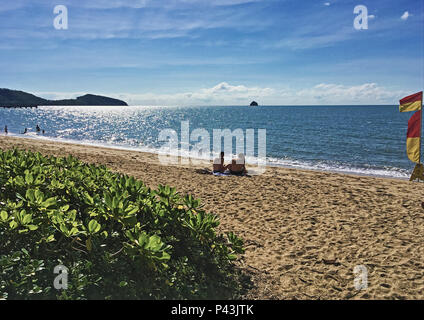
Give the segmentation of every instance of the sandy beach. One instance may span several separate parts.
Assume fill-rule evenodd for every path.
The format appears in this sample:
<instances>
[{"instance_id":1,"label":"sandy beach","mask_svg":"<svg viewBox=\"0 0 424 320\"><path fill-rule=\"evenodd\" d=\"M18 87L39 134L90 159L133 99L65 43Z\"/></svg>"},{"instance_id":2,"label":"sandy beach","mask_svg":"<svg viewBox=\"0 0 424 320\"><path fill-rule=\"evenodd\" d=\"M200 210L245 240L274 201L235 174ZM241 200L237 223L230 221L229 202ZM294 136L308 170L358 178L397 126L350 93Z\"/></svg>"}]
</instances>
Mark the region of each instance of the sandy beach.
<instances>
[{"instance_id":1,"label":"sandy beach","mask_svg":"<svg viewBox=\"0 0 424 320\"><path fill-rule=\"evenodd\" d=\"M248 177L217 177L196 172L196 168L203 168L209 165L187 166L178 165L160 166L157 155L139 152L38 140L0 136L0 149L16 148L37 151L45 155L65 156L70 154L85 162L107 165L112 170L135 176L154 189L159 183L175 186L180 193L190 193L201 200L207 210L219 216L221 221L220 231L233 231L244 239L246 251L238 265L251 276L255 286L245 297L251 299L424 299L424 210L420 207L424 197L423 184L402 180L270 167L263 175ZM354 284L354 268L358 265L364 265L368 272L368 289L356 290Z\"/></svg>"}]
</instances>

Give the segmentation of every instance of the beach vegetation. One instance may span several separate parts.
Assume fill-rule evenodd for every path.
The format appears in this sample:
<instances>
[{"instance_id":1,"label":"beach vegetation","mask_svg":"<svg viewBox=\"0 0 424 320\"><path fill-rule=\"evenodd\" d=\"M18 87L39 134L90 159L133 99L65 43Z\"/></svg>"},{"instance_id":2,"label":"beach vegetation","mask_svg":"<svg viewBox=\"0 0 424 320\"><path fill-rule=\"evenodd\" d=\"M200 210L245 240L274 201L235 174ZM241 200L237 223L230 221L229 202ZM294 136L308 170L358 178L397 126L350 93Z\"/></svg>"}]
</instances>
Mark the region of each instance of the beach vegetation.
<instances>
[{"instance_id":1,"label":"beach vegetation","mask_svg":"<svg viewBox=\"0 0 424 320\"><path fill-rule=\"evenodd\" d=\"M38 153L16 150L0 151L0 299L233 299L238 298L242 290L242 275L235 266L235 262L244 251L242 240L233 233L223 234L218 232L219 218L215 215L205 212L199 200L190 195L180 194L175 188L159 185L155 191L133 177L113 172L104 166L86 164L73 157L46 157ZM60 265L68 270L66 289L56 289L54 285L56 275L53 270Z\"/></svg>"}]
</instances>

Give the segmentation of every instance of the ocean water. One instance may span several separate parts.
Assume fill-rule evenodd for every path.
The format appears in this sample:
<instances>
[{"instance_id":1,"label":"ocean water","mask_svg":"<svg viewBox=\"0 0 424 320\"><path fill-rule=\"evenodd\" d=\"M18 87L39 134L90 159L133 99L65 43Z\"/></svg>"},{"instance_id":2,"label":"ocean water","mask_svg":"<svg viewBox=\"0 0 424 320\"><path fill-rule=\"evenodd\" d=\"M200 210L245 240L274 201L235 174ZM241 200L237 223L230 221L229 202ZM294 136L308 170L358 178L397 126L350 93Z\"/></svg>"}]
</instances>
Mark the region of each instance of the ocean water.
<instances>
[{"instance_id":1,"label":"ocean water","mask_svg":"<svg viewBox=\"0 0 424 320\"><path fill-rule=\"evenodd\" d=\"M22 136L23 128L29 128L25 137L56 140L152 152L159 152L164 143L159 141L159 133L165 129L173 129L180 135L182 121L189 121L190 131L201 128L209 132L211 149L213 144L213 129L255 129L255 147L257 146L257 129L266 129L266 160L268 165L341 172L400 178L408 178L414 166L408 159L405 152L407 123L412 113L399 113L397 106L263 106L257 107L235 106L187 107L153 107L145 106L115 107L59 107L49 106L36 109L0 109L0 127L2 133L4 124L8 126L10 136ZM35 133L36 124L47 131L44 135ZM255 157L259 151L255 148ZM190 142L192 146L198 142Z\"/></svg>"}]
</instances>

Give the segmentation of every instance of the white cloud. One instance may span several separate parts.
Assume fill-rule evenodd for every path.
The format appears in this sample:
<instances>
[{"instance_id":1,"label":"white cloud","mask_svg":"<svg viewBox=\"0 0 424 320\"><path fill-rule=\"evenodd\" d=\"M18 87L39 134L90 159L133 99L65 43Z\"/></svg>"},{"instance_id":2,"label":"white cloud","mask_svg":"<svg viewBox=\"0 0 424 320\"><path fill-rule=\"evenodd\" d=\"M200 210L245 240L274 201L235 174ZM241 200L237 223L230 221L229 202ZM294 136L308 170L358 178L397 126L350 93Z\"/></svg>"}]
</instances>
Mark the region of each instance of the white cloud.
<instances>
[{"instance_id":1,"label":"white cloud","mask_svg":"<svg viewBox=\"0 0 424 320\"><path fill-rule=\"evenodd\" d=\"M166 0L162 1L146 0L102 0L78 1L64 0L61 4L69 6L69 10L73 12L69 30L65 33L58 33L52 26L52 10L44 10L46 0L33 0L32 5L37 4L44 7L40 13L28 20L26 15L28 10L21 10L15 15L11 15L4 21L0 30L0 37L7 43L7 39L49 39L56 40L59 36L61 40L80 39L88 40L97 39L139 39L192 38L199 37L198 33L204 32L208 30L225 28L245 31L263 30L272 23L271 19L264 21L254 15L256 9L250 6L239 8L241 4L253 4L263 0ZM29 7L28 1L22 0L16 0L18 4L10 4L0 5L0 11ZM13 26L19 24L19 29Z\"/></svg>"},{"instance_id":2,"label":"white cloud","mask_svg":"<svg viewBox=\"0 0 424 320\"><path fill-rule=\"evenodd\" d=\"M216 105L244 105L249 103L253 100L260 100L263 98L271 96L275 93L275 90L270 88L250 87L242 85L232 85L226 82L222 82L211 88L205 88L197 90L171 94L161 93L150 93L130 94L96 93L124 100L131 105ZM48 99L65 99L74 98L86 94L81 92L75 93L47 92L37 92L36 94Z\"/></svg>"},{"instance_id":3,"label":"white cloud","mask_svg":"<svg viewBox=\"0 0 424 320\"><path fill-rule=\"evenodd\" d=\"M273 45L275 47L279 48L283 47L287 47L295 50L326 47L332 46L336 43L348 40L355 34L354 29L350 28L342 28L340 29L327 34L327 32L317 35L316 33L310 32L302 34L298 34L287 38L280 41Z\"/></svg>"},{"instance_id":4,"label":"white cloud","mask_svg":"<svg viewBox=\"0 0 424 320\"><path fill-rule=\"evenodd\" d=\"M141 93L137 94L131 93L94 93L108 96L126 101L130 105L147 105L168 106L181 105L190 106L213 105L248 105L253 99L264 105L327 105L396 104L401 97L405 96L409 93L403 90L391 90L374 83L367 83L356 85L348 86L340 84L333 84L321 83L309 88L301 89L284 89L284 90L266 87L250 87L243 85L232 85L226 82L222 82L212 87L196 90L177 93ZM63 99L74 98L86 94L83 92L74 93L46 92L38 92L37 94L45 98L52 99Z\"/></svg>"},{"instance_id":5,"label":"white cloud","mask_svg":"<svg viewBox=\"0 0 424 320\"><path fill-rule=\"evenodd\" d=\"M247 95L262 95L260 96L272 94L273 90L269 88L247 87L243 85L239 85L235 86L231 85L226 82L222 82L217 85L209 89L203 89L200 91L204 94L223 95L229 94L234 95L240 95L238 94Z\"/></svg>"},{"instance_id":6,"label":"white cloud","mask_svg":"<svg viewBox=\"0 0 424 320\"><path fill-rule=\"evenodd\" d=\"M375 15L368 15L368 19L374 19L375 17Z\"/></svg>"},{"instance_id":7,"label":"white cloud","mask_svg":"<svg viewBox=\"0 0 424 320\"><path fill-rule=\"evenodd\" d=\"M250 3L258 2L263 0L163 0L159 1L149 0L117 0L113 1L107 0L91 0L78 4L84 7L102 9L119 8L123 7L132 8L157 7L164 8L180 8L183 6L231 6Z\"/></svg>"},{"instance_id":8,"label":"white cloud","mask_svg":"<svg viewBox=\"0 0 424 320\"><path fill-rule=\"evenodd\" d=\"M408 11L405 11L403 15L401 17L402 20L407 20L408 19L410 15Z\"/></svg>"},{"instance_id":9,"label":"white cloud","mask_svg":"<svg viewBox=\"0 0 424 320\"><path fill-rule=\"evenodd\" d=\"M297 92L296 95L314 103L323 104L396 104L398 99L404 95L406 91L393 91L377 85L376 83L367 83L359 85L349 86L338 84L331 84L321 83L309 89L304 89Z\"/></svg>"},{"instance_id":10,"label":"white cloud","mask_svg":"<svg viewBox=\"0 0 424 320\"><path fill-rule=\"evenodd\" d=\"M270 88L251 87L247 87L243 85L231 85L226 82L222 82L211 88L205 88L195 91L190 91L182 93L170 94L155 94L151 93L126 95L129 104L165 105L215 105L248 104L251 100L264 98L273 94L274 90Z\"/></svg>"},{"instance_id":11,"label":"white cloud","mask_svg":"<svg viewBox=\"0 0 424 320\"><path fill-rule=\"evenodd\" d=\"M148 2L148 0L120 0L116 1L104 0L93 0L89 1L86 1L81 3L77 3L77 5L80 5L84 7L98 9L108 9L124 7L135 8L142 8L147 6Z\"/></svg>"},{"instance_id":12,"label":"white cloud","mask_svg":"<svg viewBox=\"0 0 424 320\"><path fill-rule=\"evenodd\" d=\"M324 5L326 6L330 6L332 4L329 2L325 2Z\"/></svg>"}]
</instances>

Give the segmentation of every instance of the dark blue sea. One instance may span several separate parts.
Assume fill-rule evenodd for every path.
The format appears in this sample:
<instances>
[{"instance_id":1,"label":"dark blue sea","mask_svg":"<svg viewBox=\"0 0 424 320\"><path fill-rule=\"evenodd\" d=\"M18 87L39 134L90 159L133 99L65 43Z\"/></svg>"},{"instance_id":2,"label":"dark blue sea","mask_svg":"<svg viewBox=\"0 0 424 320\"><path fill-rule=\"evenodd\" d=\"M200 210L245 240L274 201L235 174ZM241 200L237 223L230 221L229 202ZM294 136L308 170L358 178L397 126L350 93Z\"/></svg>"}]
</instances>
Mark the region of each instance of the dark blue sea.
<instances>
[{"instance_id":1,"label":"dark blue sea","mask_svg":"<svg viewBox=\"0 0 424 320\"><path fill-rule=\"evenodd\" d=\"M173 129L178 135L181 142L181 121L189 121L190 132L196 129L205 129L210 135L210 143L212 151L214 129L243 129L254 129L257 137L257 129L266 129L266 160L268 165L351 173L401 178L407 178L415 165L408 160L405 152L407 123L412 113L399 113L398 106L264 106L256 107L234 106L188 107L153 107L141 106L119 107L55 107L49 106L36 109L0 109L0 126L8 125L9 135L80 143L152 152L158 152L163 143L157 140L162 129ZM34 131L37 124L46 131L44 135ZM28 128L28 133L23 135L24 128ZM211 151L211 157L215 156Z\"/></svg>"}]
</instances>

